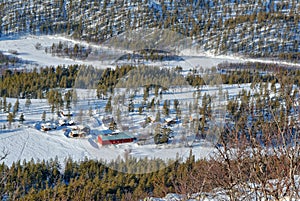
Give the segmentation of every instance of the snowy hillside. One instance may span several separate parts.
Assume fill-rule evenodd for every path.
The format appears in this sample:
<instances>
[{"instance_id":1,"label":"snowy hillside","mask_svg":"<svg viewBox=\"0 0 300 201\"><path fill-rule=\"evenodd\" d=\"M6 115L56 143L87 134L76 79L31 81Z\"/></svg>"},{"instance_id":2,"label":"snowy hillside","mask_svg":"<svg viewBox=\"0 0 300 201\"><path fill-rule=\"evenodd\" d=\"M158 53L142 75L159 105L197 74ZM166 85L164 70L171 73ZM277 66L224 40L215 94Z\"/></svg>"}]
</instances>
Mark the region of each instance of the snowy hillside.
<instances>
[{"instance_id":1,"label":"snowy hillside","mask_svg":"<svg viewBox=\"0 0 300 201\"><path fill-rule=\"evenodd\" d=\"M49 1L16 0L12 1L1 1L0 24L0 36L17 36L27 34L39 35L44 34L62 34L86 41L101 43L112 37L129 30L148 28L170 29L192 38L199 44L201 48L214 54L232 54L245 55L253 57L269 57L290 60L297 62L299 58L299 30L300 26L298 13L300 8L299 0L291 1L273 1L269 0L241 1L216 0L212 1L155 1L151 0L137 1L128 0L124 1L89 1L83 0Z\"/></svg>"},{"instance_id":2,"label":"snowy hillside","mask_svg":"<svg viewBox=\"0 0 300 201\"><path fill-rule=\"evenodd\" d=\"M25 107L26 99L20 99L20 113L24 113L25 121L23 124L16 122L9 126L7 120L7 113L0 114L0 124L1 128L0 135L0 150L6 149L9 153L8 158L4 160L8 165L19 160L29 160L32 158L35 160L40 160L58 157L59 161L63 164L65 159L70 157L76 160L93 159L110 161L119 157L124 158L126 150L130 150L130 155L136 158L144 157L165 159L165 160L178 157L188 157L191 147L185 147L180 144L174 146L170 145L162 146L155 145L150 143L142 145L137 143L133 143L105 146L101 146L97 141L97 134L100 130L107 129L101 122L107 100L101 100L93 98L95 96L90 90L79 90L82 99L77 103L75 112L82 110L87 113L90 107L89 104L92 103L93 105L94 114L92 118L88 117L86 123L92 130L90 135L82 139L69 138L65 134L67 127L59 127L55 130L46 132L40 131L42 111L46 111L46 121L52 121L60 118L52 113L50 108L46 100L39 100L33 99L29 107ZM214 150L213 145L203 141L193 143L192 151L198 159L208 157ZM165 94L164 99L172 100L177 99L181 101L189 102L193 101L193 91L189 88L177 90L172 89L172 94ZM140 127L138 122L143 119L144 115L134 115L126 121L132 126L130 132L143 132L144 128ZM240 88L229 86L224 88L230 96L235 96L240 90L249 88L249 83ZM203 88L208 93L214 94L216 90ZM8 99L7 101L13 104L17 99ZM142 101L142 97L136 99L136 103ZM183 114L185 110L183 106ZM182 91L186 91L184 94Z\"/></svg>"},{"instance_id":3,"label":"snowy hillside","mask_svg":"<svg viewBox=\"0 0 300 201\"><path fill-rule=\"evenodd\" d=\"M121 56L132 52L125 49L118 49L110 44L110 40L105 44L101 45L93 43L89 43L77 40L73 40L59 35L55 36L44 35L46 36L37 36L29 35L17 38L3 38L0 41L0 51L4 54L13 57L19 58L20 62L9 66L10 68L17 69L31 69L35 67L39 67L64 65L66 66L74 64L85 65L91 65L97 68L105 69L109 67L113 68L117 65L132 64L130 65L136 64L134 60L117 61ZM223 62L251 62L274 63L280 63L284 65L299 66L300 64L296 64L291 62L280 62L275 60L263 58L259 59L255 59L233 56L226 56L222 55L216 56L208 52L196 50L193 48L187 48L181 50L178 54L181 60L173 59L175 60L161 61L144 61L141 63L148 65L159 65L167 67L173 67L180 66L187 70L197 67L202 67L209 68L217 65ZM89 57L85 59L76 58L72 58L54 55L50 53L46 53L45 49L50 48L54 44L58 44L60 43L66 43L70 45L80 44L84 47L91 48L92 51ZM41 45L39 49L35 48L37 44Z\"/></svg>"}]
</instances>

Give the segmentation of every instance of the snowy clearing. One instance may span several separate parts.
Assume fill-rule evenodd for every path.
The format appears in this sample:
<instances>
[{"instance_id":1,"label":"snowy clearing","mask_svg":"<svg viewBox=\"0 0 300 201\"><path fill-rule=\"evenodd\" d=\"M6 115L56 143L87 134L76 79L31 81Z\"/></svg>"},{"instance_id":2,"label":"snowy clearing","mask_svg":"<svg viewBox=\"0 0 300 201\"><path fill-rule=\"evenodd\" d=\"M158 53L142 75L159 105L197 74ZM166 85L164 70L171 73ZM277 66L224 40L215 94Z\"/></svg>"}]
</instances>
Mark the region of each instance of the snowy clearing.
<instances>
[{"instance_id":1,"label":"snowy clearing","mask_svg":"<svg viewBox=\"0 0 300 201\"><path fill-rule=\"evenodd\" d=\"M80 64L89 65L99 68L105 68L109 67L114 68L116 63L114 62L121 56L132 51L118 49L105 45L101 45L79 41L73 40L63 36L57 35L48 35L38 36L29 35L16 38L0 38L0 51L7 55L11 55L22 59L26 64L20 66L29 69L36 67L50 66ZM293 66L300 66L300 64L296 64L287 62L273 61L275 60L253 59L245 58L237 56L221 56L223 55L216 56L209 52L206 52L189 49L184 49L178 55L184 60L178 61L179 60L156 62L144 61L144 64L149 65L156 65L168 67L172 67L181 66L185 70L193 69L195 67L200 67L209 68L223 62L251 62L278 63ZM54 56L50 53L45 53L45 48L50 48L53 43L58 44L59 42L66 43L70 45L78 44L83 46L92 48L93 51L91 56L84 60L73 59ZM42 48L38 49L35 47L38 42ZM126 64L133 64L133 61L127 61ZM17 52L17 54L12 54L12 52ZM20 65L17 65L18 68Z\"/></svg>"}]
</instances>

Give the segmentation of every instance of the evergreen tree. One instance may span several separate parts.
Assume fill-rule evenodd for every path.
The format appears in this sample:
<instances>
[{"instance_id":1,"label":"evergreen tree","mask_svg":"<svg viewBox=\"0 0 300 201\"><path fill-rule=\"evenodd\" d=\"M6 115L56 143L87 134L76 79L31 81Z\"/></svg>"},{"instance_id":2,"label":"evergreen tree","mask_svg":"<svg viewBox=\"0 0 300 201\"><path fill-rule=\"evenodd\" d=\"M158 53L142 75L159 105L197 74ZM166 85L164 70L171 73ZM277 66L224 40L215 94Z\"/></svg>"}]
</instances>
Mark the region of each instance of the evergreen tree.
<instances>
[{"instance_id":1,"label":"evergreen tree","mask_svg":"<svg viewBox=\"0 0 300 201\"><path fill-rule=\"evenodd\" d=\"M139 114L142 114L143 112L143 106L141 105L138 109Z\"/></svg>"},{"instance_id":2,"label":"evergreen tree","mask_svg":"<svg viewBox=\"0 0 300 201\"><path fill-rule=\"evenodd\" d=\"M69 92L65 93L64 97L64 101L66 104L66 109L70 110L69 109L71 108L72 94L74 92L71 91L67 91Z\"/></svg>"},{"instance_id":3,"label":"evergreen tree","mask_svg":"<svg viewBox=\"0 0 300 201\"><path fill-rule=\"evenodd\" d=\"M6 96L4 96L3 99L3 111L6 112L7 112L7 105Z\"/></svg>"},{"instance_id":4,"label":"evergreen tree","mask_svg":"<svg viewBox=\"0 0 300 201\"><path fill-rule=\"evenodd\" d=\"M111 100L112 102L112 97L110 96L105 107L105 112L107 113L111 113L112 111L112 105Z\"/></svg>"},{"instance_id":5,"label":"evergreen tree","mask_svg":"<svg viewBox=\"0 0 300 201\"><path fill-rule=\"evenodd\" d=\"M19 108L19 99L17 99L14 105L13 110L13 114L16 114L18 112Z\"/></svg>"},{"instance_id":6,"label":"evergreen tree","mask_svg":"<svg viewBox=\"0 0 300 201\"><path fill-rule=\"evenodd\" d=\"M144 101L148 101L147 100L149 96L149 87L145 87L144 89L144 93L143 97Z\"/></svg>"},{"instance_id":7,"label":"evergreen tree","mask_svg":"<svg viewBox=\"0 0 300 201\"><path fill-rule=\"evenodd\" d=\"M128 106L128 112L134 112L134 103L132 98L130 98Z\"/></svg>"},{"instance_id":8,"label":"evergreen tree","mask_svg":"<svg viewBox=\"0 0 300 201\"><path fill-rule=\"evenodd\" d=\"M159 144L168 143L169 138L170 130L166 128L161 128L163 127L159 124L158 124L155 129L154 138L154 142L155 144Z\"/></svg>"},{"instance_id":9,"label":"evergreen tree","mask_svg":"<svg viewBox=\"0 0 300 201\"><path fill-rule=\"evenodd\" d=\"M109 129L113 131L115 131L117 129L117 125L115 121L113 120L112 120L109 125Z\"/></svg>"},{"instance_id":10,"label":"evergreen tree","mask_svg":"<svg viewBox=\"0 0 300 201\"><path fill-rule=\"evenodd\" d=\"M13 113L9 113L7 116L7 120L9 123L10 125L14 120L14 114Z\"/></svg>"},{"instance_id":11,"label":"evergreen tree","mask_svg":"<svg viewBox=\"0 0 300 201\"><path fill-rule=\"evenodd\" d=\"M160 111L159 109L156 114L155 122L156 120L156 122L160 122L161 118Z\"/></svg>"},{"instance_id":12,"label":"evergreen tree","mask_svg":"<svg viewBox=\"0 0 300 201\"><path fill-rule=\"evenodd\" d=\"M19 119L19 120L21 123L22 125L25 120L24 115L25 114L21 113Z\"/></svg>"},{"instance_id":13,"label":"evergreen tree","mask_svg":"<svg viewBox=\"0 0 300 201\"><path fill-rule=\"evenodd\" d=\"M159 93L159 86L157 85L155 85L155 97L158 97Z\"/></svg>"},{"instance_id":14,"label":"evergreen tree","mask_svg":"<svg viewBox=\"0 0 300 201\"><path fill-rule=\"evenodd\" d=\"M9 102L7 106L7 112L10 112L11 110L12 104Z\"/></svg>"},{"instance_id":15,"label":"evergreen tree","mask_svg":"<svg viewBox=\"0 0 300 201\"><path fill-rule=\"evenodd\" d=\"M169 105L169 101L167 100L165 100L163 106L163 114L166 116L168 116L170 112Z\"/></svg>"}]
</instances>

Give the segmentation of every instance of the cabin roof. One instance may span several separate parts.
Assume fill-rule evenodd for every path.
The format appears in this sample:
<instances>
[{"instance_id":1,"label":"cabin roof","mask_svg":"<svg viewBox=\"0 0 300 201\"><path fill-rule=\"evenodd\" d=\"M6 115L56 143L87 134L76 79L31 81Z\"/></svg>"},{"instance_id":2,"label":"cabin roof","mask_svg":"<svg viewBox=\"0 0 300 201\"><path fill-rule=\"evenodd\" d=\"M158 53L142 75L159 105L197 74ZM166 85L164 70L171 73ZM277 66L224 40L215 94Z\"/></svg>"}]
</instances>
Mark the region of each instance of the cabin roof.
<instances>
[{"instance_id":1,"label":"cabin roof","mask_svg":"<svg viewBox=\"0 0 300 201\"><path fill-rule=\"evenodd\" d=\"M113 133L111 130L111 133L107 134L103 134L103 133L102 131L99 135L102 139L104 141L118 140L127 139L133 139L134 137L128 133L127 132L123 132ZM107 132L108 133L106 129L105 132Z\"/></svg>"}]
</instances>

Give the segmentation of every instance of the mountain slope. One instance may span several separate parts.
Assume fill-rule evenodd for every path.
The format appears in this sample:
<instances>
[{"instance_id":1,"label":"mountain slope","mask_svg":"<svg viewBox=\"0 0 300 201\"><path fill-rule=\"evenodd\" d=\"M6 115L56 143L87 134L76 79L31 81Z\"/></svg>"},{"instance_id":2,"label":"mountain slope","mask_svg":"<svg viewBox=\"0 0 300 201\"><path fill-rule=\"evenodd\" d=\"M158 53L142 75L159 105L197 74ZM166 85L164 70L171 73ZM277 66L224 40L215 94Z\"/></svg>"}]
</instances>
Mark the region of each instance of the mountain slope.
<instances>
[{"instance_id":1,"label":"mountain slope","mask_svg":"<svg viewBox=\"0 0 300 201\"><path fill-rule=\"evenodd\" d=\"M0 4L0 32L2 36L24 34L54 34L61 33L69 35L77 39L96 42L102 42L127 30L141 28L152 28L171 29L196 40L204 50L217 54L241 54L253 57L260 57L264 56L297 61L299 57L299 35L300 31L299 16L300 7L299 0L286 1L270 0L196 0L175 1L171 0L145 0L141 1L133 0L112 1L104 0L53 0L41 1L25 0L21 1L17 0L8 1L2 0Z\"/></svg>"}]
</instances>

